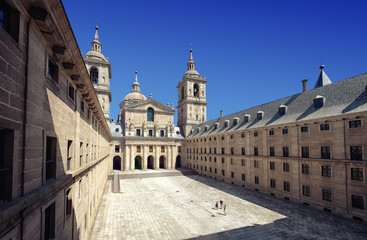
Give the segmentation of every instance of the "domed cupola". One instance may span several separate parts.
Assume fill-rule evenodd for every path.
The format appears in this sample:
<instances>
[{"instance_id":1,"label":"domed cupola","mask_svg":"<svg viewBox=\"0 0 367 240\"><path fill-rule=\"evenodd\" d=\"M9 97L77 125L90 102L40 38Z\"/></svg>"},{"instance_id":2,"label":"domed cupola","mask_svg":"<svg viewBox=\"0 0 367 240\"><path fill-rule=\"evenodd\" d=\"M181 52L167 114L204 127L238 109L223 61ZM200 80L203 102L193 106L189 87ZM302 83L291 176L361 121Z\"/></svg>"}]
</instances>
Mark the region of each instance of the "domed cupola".
<instances>
[{"instance_id":1,"label":"domed cupola","mask_svg":"<svg viewBox=\"0 0 367 240\"><path fill-rule=\"evenodd\" d=\"M123 101L132 100L147 100L147 98L141 93L140 88L140 84L138 83L137 76L137 70L135 73L135 80L133 84L132 85L132 92L125 96L125 99L124 97Z\"/></svg>"}]
</instances>

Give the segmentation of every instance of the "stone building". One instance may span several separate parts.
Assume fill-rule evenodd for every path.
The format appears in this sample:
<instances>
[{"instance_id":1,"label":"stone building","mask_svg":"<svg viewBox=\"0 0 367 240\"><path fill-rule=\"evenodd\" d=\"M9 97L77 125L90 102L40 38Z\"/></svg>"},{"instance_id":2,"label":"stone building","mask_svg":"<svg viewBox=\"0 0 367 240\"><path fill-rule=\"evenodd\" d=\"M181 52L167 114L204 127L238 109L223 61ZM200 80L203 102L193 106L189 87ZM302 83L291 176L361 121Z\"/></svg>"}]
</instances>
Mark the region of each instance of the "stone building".
<instances>
[{"instance_id":1,"label":"stone building","mask_svg":"<svg viewBox=\"0 0 367 240\"><path fill-rule=\"evenodd\" d=\"M97 212L108 174L112 167L110 152L111 132L98 99L62 4L59 0L48 1L44 0L8 0L0 2L0 214L0 239L88 239ZM110 77L110 72L105 72L106 80Z\"/></svg>"},{"instance_id":2,"label":"stone building","mask_svg":"<svg viewBox=\"0 0 367 240\"><path fill-rule=\"evenodd\" d=\"M314 89L307 91L307 81L303 81L303 92L210 121L206 121L206 79L196 71L191 49L186 73L178 84L178 113L177 128L174 124L174 106L161 104L150 95L148 99L142 94L136 71L131 92L121 101L117 122L110 118L110 95L111 63L102 53L97 28L92 43L92 50L82 57L61 0L5 0L0 3L0 239L88 239L109 173L112 169L126 171L153 169L173 169L182 165L193 169L203 175L240 186L360 221L367 221L366 203L367 193L366 129L367 73L332 84L322 68Z\"/></svg>"},{"instance_id":3,"label":"stone building","mask_svg":"<svg viewBox=\"0 0 367 240\"><path fill-rule=\"evenodd\" d=\"M329 79L321 66L320 75L313 90L307 90L307 80L303 80L303 92L210 121L199 124L191 129L183 145L183 153L184 165L195 170L202 175L295 202L321 210L344 216L359 221L367 221L367 215L366 201L367 195L367 147L367 125L367 73L333 83Z\"/></svg>"}]
</instances>

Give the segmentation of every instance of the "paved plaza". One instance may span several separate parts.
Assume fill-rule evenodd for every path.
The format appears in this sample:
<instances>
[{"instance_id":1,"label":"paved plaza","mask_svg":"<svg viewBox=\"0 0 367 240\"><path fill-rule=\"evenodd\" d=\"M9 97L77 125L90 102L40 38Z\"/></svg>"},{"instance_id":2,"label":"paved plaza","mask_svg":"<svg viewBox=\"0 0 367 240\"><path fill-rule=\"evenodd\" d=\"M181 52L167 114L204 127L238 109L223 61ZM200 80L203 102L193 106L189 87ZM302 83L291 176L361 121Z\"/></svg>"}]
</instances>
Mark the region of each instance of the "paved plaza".
<instances>
[{"instance_id":1,"label":"paved plaza","mask_svg":"<svg viewBox=\"0 0 367 240\"><path fill-rule=\"evenodd\" d=\"M113 193L113 189L117 189L114 185L118 181L108 180L106 189L90 239L218 239L354 239L367 239L367 226L306 207L283 200L277 199L271 196L248 190L198 175L184 175L178 170L163 170L155 171L151 171L124 173L126 172L113 172L119 179L119 192ZM227 207L226 217L221 209L215 210L215 201L223 200Z\"/></svg>"}]
</instances>

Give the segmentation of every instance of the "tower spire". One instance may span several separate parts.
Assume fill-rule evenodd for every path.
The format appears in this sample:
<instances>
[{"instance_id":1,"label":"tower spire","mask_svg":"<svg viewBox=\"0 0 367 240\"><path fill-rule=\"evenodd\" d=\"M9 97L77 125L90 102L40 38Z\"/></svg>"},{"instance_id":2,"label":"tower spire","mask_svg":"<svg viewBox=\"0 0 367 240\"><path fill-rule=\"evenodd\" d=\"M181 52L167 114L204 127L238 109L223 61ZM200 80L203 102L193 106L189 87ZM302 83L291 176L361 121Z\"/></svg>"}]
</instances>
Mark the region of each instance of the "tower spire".
<instances>
[{"instance_id":1,"label":"tower spire","mask_svg":"<svg viewBox=\"0 0 367 240\"><path fill-rule=\"evenodd\" d=\"M323 69L326 67L323 65L321 65L320 68L321 71L314 88L316 88L324 86L332 83L328 76L326 74Z\"/></svg>"},{"instance_id":2,"label":"tower spire","mask_svg":"<svg viewBox=\"0 0 367 240\"><path fill-rule=\"evenodd\" d=\"M140 84L138 83L137 76L137 71L135 71L135 80L133 84L132 85L132 92L140 92Z\"/></svg>"},{"instance_id":3,"label":"tower spire","mask_svg":"<svg viewBox=\"0 0 367 240\"><path fill-rule=\"evenodd\" d=\"M187 63L188 70L195 70L195 62L193 60L192 49L190 49L190 55L188 65Z\"/></svg>"},{"instance_id":4,"label":"tower spire","mask_svg":"<svg viewBox=\"0 0 367 240\"><path fill-rule=\"evenodd\" d=\"M95 27L96 31L95 34L95 38L92 42L91 44L92 46L92 50L94 50L100 52L101 52L101 43L99 42L98 31L99 30L98 26Z\"/></svg>"}]
</instances>

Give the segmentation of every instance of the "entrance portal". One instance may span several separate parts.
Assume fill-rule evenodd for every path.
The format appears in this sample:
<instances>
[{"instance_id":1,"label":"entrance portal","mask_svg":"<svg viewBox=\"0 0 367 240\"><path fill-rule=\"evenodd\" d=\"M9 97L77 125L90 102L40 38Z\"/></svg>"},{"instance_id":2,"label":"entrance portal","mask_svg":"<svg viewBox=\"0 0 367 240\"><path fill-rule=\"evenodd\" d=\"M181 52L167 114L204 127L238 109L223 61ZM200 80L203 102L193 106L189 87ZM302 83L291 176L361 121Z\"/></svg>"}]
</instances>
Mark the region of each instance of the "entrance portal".
<instances>
[{"instance_id":1,"label":"entrance portal","mask_svg":"<svg viewBox=\"0 0 367 240\"><path fill-rule=\"evenodd\" d=\"M148 169L154 169L154 160L153 156L149 156L148 159Z\"/></svg>"},{"instance_id":2,"label":"entrance portal","mask_svg":"<svg viewBox=\"0 0 367 240\"><path fill-rule=\"evenodd\" d=\"M159 168L165 168L164 160L165 160L164 156L160 156L159 161Z\"/></svg>"},{"instance_id":3,"label":"entrance portal","mask_svg":"<svg viewBox=\"0 0 367 240\"><path fill-rule=\"evenodd\" d=\"M175 168L181 168L181 158L179 154L176 158L176 161Z\"/></svg>"},{"instance_id":4,"label":"entrance portal","mask_svg":"<svg viewBox=\"0 0 367 240\"><path fill-rule=\"evenodd\" d=\"M135 169L140 169L141 171L142 167L142 161L140 160L142 160L140 156L136 156L135 159Z\"/></svg>"},{"instance_id":5,"label":"entrance portal","mask_svg":"<svg viewBox=\"0 0 367 240\"><path fill-rule=\"evenodd\" d=\"M115 156L113 159L113 170L121 170L121 157L119 156Z\"/></svg>"}]
</instances>

